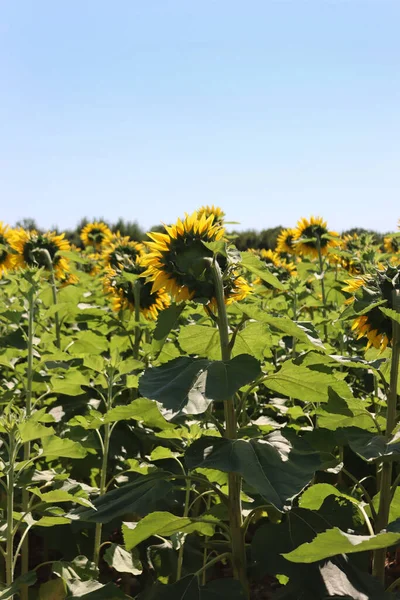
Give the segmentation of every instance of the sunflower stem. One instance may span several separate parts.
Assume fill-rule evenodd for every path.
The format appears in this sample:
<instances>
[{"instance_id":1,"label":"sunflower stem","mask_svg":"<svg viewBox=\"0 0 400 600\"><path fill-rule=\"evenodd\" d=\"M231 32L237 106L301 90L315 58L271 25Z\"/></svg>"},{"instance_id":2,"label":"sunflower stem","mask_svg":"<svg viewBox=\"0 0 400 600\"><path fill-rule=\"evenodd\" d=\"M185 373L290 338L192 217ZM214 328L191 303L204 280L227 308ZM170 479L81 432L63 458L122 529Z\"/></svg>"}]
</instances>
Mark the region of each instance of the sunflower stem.
<instances>
[{"instance_id":1,"label":"sunflower stem","mask_svg":"<svg viewBox=\"0 0 400 600\"><path fill-rule=\"evenodd\" d=\"M25 410L27 419L30 417L32 409L32 394L33 372L33 348L34 326L35 290L34 284L32 284L27 295L28 303L28 322L27 345L27 362L26 385L26 391ZM21 551L21 575L25 575L29 570L29 539L26 535ZM29 492L25 487L22 491L22 514L28 513L29 509ZM29 461L31 446L29 441L23 445L23 451L24 461ZM28 600L28 587L24 584L21 588L21 600Z\"/></svg>"},{"instance_id":2,"label":"sunflower stem","mask_svg":"<svg viewBox=\"0 0 400 600\"><path fill-rule=\"evenodd\" d=\"M319 265L319 271L321 286L322 301L323 305L322 310L324 321L323 329L324 331L324 341L327 341L328 336L326 318L327 320L327 308L325 288L324 275L324 271L322 254L321 247L321 238L317 233L316 238L316 243L318 255Z\"/></svg>"},{"instance_id":3,"label":"sunflower stem","mask_svg":"<svg viewBox=\"0 0 400 600\"><path fill-rule=\"evenodd\" d=\"M141 285L139 280L136 280L133 285L134 304L135 318L135 331L134 354L134 358L137 360L139 357L140 340L141 336L140 321L140 299Z\"/></svg>"},{"instance_id":4,"label":"sunflower stem","mask_svg":"<svg viewBox=\"0 0 400 600\"><path fill-rule=\"evenodd\" d=\"M110 441L112 431L110 422L104 425L103 454L100 475L100 497L106 493L107 489L107 473ZM96 523L94 541L93 561L96 567L98 566L100 555L102 528L102 523ZM107 413L112 408L113 396L113 379L114 373L109 371L108 376L108 382L106 406Z\"/></svg>"},{"instance_id":5,"label":"sunflower stem","mask_svg":"<svg viewBox=\"0 0 400 600\"><path fill-rule=\"evenodd\" d=\"M6 585L11 586L14 579L14 562L13 549L14 535L13 522L14 500L14 466L15 462L14 449L15 445L14 430L10 430L9 435L9 463L7 477L7 509L6 516L7 520L6 541ZM11 600L15 597L11 596Z\"/></svg>"},{"instance_id":6,"label":"sunflower stem","mask_svg":"<svg viewBox=\"0 0 400 600\"><path fill-rule=\"evenodd\" d=\"M50 272L50 283L52 294L53 305L57 307L57 289L52 258L48 250L46 249L40 249L40 253L42 253L45 258L48 268ZM61 347L61 343L60 324L59 317L57 309L54 314L55 330L56 336L56 340L55 344L58 349L62 348Z\"/></svg>"},{"instance_id":7,"label":"sunflower stem","mask_svg":"<svg viewBox=\"0 0 400 600\"><path fill-rule=\"evenodd\" d=\"M232 563L234 576L242 585L246 598L249 598L249 594L246 567L246 555L244 533L242 526L241 488L242 482L241 478L237 473L229 472L228 477L229 496L228 501L228 507L231 539L232 551ZM229 337L229 323L226 309L222 274L220 267L215 257L212 266L218 312L218 324L222 361L229 361L231 357L231 349ZM232 440L237 439L237 424L235 407L233 398L228 398L224 401L225 427L225 437Z\"/></svg>"},{"instance_id":8,"label":"sunflower stem","mask_svg":"<svg viewBox=\"0 0 400 600\"><path fill-rule=\"evenodd\" d=\"M389 392L387 396L386 431L385 437L388 443L396 424L397 400L397 386L399 371L400 349L400 325L397 320L392 319L392 353L390 379ZM392 495L391 491L392 479L392 469L393 463L390 461L383 461L380 476L380 492L378 514L376 522L375 531L378 533L387 527L389 519L390 504ZM385 568L387 548L383 548L374 551L373 558L373 575L379 579L383 584L385 580ZM398 316L400 313L400 290L393 290L392 297L392 307Z\"/></svg>"},{"instance_id":9,"label":"sunflower stem","mask_svg":"<svg viewBox=\"0 0 400 600\"><path fill-rule=\"evenodd\" d=\"M184 549L185 539L183 538L179 549L178 556L177 571L177 575L176 579L178 582L181 578L182 574L183 561ZM184 508L184 512L183 517L188 517L190 505L191 481L190 477L186 481L185 501Z\"/></svg>"}]
</instances>

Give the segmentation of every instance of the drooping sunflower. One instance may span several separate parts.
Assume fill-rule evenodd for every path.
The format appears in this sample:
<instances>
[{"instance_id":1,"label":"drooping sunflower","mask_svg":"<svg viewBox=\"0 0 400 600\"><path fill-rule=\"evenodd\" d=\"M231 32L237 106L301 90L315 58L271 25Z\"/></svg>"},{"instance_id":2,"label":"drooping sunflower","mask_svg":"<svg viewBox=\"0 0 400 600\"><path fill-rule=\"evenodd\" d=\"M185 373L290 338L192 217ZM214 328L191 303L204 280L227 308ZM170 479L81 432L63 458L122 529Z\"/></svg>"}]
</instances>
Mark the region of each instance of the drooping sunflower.
<instances>
[{"instance_id":1,"label":"drooping sunflower","mask_svg":"<svg viewBox=\"0 0 400 600\"><path fill-rule=\"evenodd\" d=\"M131 312L135 310L135 299L134 288L135 282L124 276L124 269L118 271L109 267L104 278L104 288L106 293L109 294L112 300L112 307L115 313L128 308ZM170 298L164 289L152 290L152 283L147 281L142 276L136 281L140 281L139 293L140 295L140 311L147 320L156 320L159 312L170 306ZM134 272L138 275L142 274L145 269L140 263L140 259L138 259L134 267L129 270L130 274Z\"/></svg>"},{"instance_id":2,"label":"drooping sunflower","mask_svg":"<svg viewBox=\"0 0 400 600\"><path fill-rule=\"evenodd\" d=\"M97 250L100 250L104 244L108 243L112 236L112 232L106 224L102 222L92 222L94 223L89 223L83 228L81 232L80 237L85 247L91 246Z\"/></svg>"},{"instance_id":3,"label":"drooping sunflower","mask_svg":"<svg viewBox=\"0 0 400 600\"><path fill-rule=\"evenodd\" d=\"M315 217L313 216L309 219L303 218L298 221L293 240L294 245L297 253L303 256L309 256L314 258L318 258L318 244L322 255L327 255L329 248L334 248L339 245L339 237L337 233L333 231L329 231L327 227L327 222L321 217Z\"/></svg>"},{"instance_id":4,"label":"drooping sunflower","mask_svg":"<svg viewBox=\"0 0 400 600\"><path fill-rule=\"evenodd\" d=\"M388 317L380 310L380 306L393 310L393 290L400 290L400 268L389 265L382 270L377 269L374 275L359 276L347 281L347 286L343 288L343 291L350 293L351 297L345 303L352 304L356 313L362 313L357 316L353 322L352 329L358 334L358 338L365 336L368 338L367 348L371 346L383 350L392 341L392 320Z\"/></svg>"},{"instance_id":5,"label":"drooping sunflower","mask_svg":"<svg viewBox=\"0 0 400 600\"><path fill-rule=\"evenodd\" d=\"M279 267L281 263L281 261L280 257L278 253L271 250L272 249L265 250L267 249L261 249L258 254L259 254L260 258L268 265L274 265L275 267Z\"/></svg>"},{"instance_id":6,"label":"drooping sunflower","mask_svg":"<svg viewBox=\"0 0 400 600\"><path fill-rule=\"evenodd\" d=\"M197 213L200 219L204 214L206 218L213 216L214 218L214 223L222 224L225 216L225 212L219 207L213 205L209 206L210 205L206 205L199 208Z\"/></svg>"},{"instance_id":7,"label":"drooping sunflower","mask_svg":"<svg viewBox=\"0 0 400 600\"><path fill-rule=\"evenodd\" d=\"M49 269L48 258L45 253L40 251L48 250L56 278L61 280L65 278L70 269L68 260L60 255L59 251L70 251L70 243L64 238L65 234L57 234L53 232L48 232L41 234L33 230L27 231L21 228L13 231L10 238L10 243L13 249L17 251L16 262L17 266Z\"/></svg>"},{"instance_id":8,"label":"drooping sunflower","mask_svg":"<svg viewBox=\"0 0 400 600\"><path fill-rule=\"evenodd\" d=\"M153 292L164 287L178 303L183 300L192 300L206 304L213 301L215 294L214 280L210 262L213 257L213 252L203 244L224 240L225 231L223 227L214 221L213 215L206 217L204 213L201 217L195 212L191 215L186 215L183 220L179 219L174 226L164 226L166 233L148 233L151 242L145 242L150 251L143 259L143 263L147 265L147 269L144 275L153 283ZM243 298L251 287L241 279L228 259L219 255L217 260L223 274L225 301Z\"/></svg>"},{"instance_id":9,"label":"drooping sunflower","mask_svg":"<svg viewBox=\"0 0 400 600\"><path fill-rule=\"evenodd\" d=\"M7 225L0 221L0 278L5 275L16 266L16 257L12 250L11 243L12 232Z\"/></svg>"},{"instance_id":10,"label":"drooping sunflower","mask_svg":"<svg viewBox=\"0 0 400 600\"><path fill-rule=\"evenodd\" d=\"M289 228L282 230L277 239L276 252L280 254L296 254L296 249L293 243L295 238L296 230L292 228Z\"/></svg>"},{"instance_id":11,"label":"drooping sunflower","mask_svg":"<svg viewBox=\"0 0 400 600\"><path fill-rule=\"evenodd\" d=\"M117 236L113 241L109 247L104 250L102 255L105 265L115 269L123 268L124 263L135 263L136 259L143 254L145 247L143 243L132 241L127 237Z\"/></svg>"}]
</instances>

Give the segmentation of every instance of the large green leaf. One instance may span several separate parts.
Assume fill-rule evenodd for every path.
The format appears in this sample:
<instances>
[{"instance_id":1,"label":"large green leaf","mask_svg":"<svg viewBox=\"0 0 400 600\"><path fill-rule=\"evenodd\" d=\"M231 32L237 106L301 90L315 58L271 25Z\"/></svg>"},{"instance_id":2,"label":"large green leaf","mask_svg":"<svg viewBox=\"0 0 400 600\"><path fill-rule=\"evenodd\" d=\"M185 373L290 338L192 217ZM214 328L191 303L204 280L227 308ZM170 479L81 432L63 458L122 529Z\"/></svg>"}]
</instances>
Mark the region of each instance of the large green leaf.
<instances>
[{"instance_id":1,"label":"large green leaf","mask_svg":"<svg viewBox=\"0 0 400 600\"><path fill-rule=\"evenodd\" d=\"M227 361L212 361L205 359L195 359L187 357L180 357L158 367L146 370L140 380L139 389L142 395L160 402L166 408L176 413L197 414L204 412L212 400L221 401L229 399L238 389L254 380L260 373L260 365L254 357L244 354Z\"/></svg>"},{"instance_id":2,"label":"large green leaf","mask_svg":"<svg viewBox=\"0 0 400 600\"><path fill-rule=\"evenodd\" d=\"M400 435L392 436L388 443L385 436L372 433L356 427L346 427L337 431L343 443L347 443L353 451L366 461L385 460L389 461L400 460Z\"/></svg>"},{"instance_id":3,"label":"large green leaf","mask_svg":"<svg viewBox=\"0 0 400 600\"><path fill-rule=\"evenodd\" d=\"M123 420L128 420L132 419L145 424L151 427L155 427L161 429L170 429L176 426L167 421L161 414L155 401L144 398L140 398L135 400L128 405L121 405L109 410L104 417L104 422L108 423Z\"/></svg>"},{"instance_id":4,"label":"large green leaf","mask_svg":"<svg viewBox=\"0 0 400 600\"><path fill-rule=\"evenodd\" d=\"M84 356L85 354L89 354L93 355L100 354L108 349L108 342L106 337L97 332L88 330L84 330L75 335L75 339L68 349L68 352L76 356Z\"/></svg>"},{"instance_id":5,"label":"large green leaf","mask_svg":"<svg viewBox=\"0 0 400 600\"><path fill-rule=\"evenodd\" d=\"M53 428L44 426L32 419L26 421L21 423L18 427L19 432L21 436L21 440L23 443L52 435L55 433Z\"/></svg>"},{"instance_id":6,"label":"large green leaf","mask_svg":"<svg viewBox=\"0 0 400 600\"><path fill-rule=\"evenodd\" d=\"M317 403L323 403L328 402L330 389L334 391L341 396L345 398L353 396L348 385L344 382L337 379L334 374L330 374L294 364L290 361L286 361L280 370L272 374L263 382L265 386L274 391L288 397L292 397L306 402Z\"/></svg>"},{"instance_id":7,"label":"large green leaf","mask_svg":"<svg viewBox=\"0 0 400 600\"><path fill-rule=\"evenodd\" d=\"M132 483L126 484L119 488L105 494L94 501L95 509L78 509L70 513L71 518L79 518L79 520L103 523L107 523L118 517L132 513L136 513L140 515L146 515L153 511L165 508L169 497L173 490L173 485L169 482L162 479L163 474L155 473L139 478Z\"/></svg>"},{"instance_id":8,"label":"large green leaf","mask_svg":"<svg viewBox=\"0 0 400 600\"><path fill-rule=\"evenodd\" d=\"M22 586L31 586L35 584L37 579L36 571L30 571L26 574L21 576L14 580L11 586L1 589L0 590L0 600L7 600L11 598L15 598L15 594L19 592Z\"/></svg>"},{"instance_id":9,"label":"large green leaf","mask_svg":"<svg viewBox=\"0 0 400 600\"><path fill-rule=\"evenodd\" d=\"M308 446L299 439L294 444L289 433L285 435L280 432L273 432L264 438L247 441L243 440L231 440L224 438L217 438L203 437L191 445L185 455L186 465L191 469L201 467L229 472L239 473L243 478L255 491L281 511L291 506L291 501L311 480L315 472L321 464L319 454L310 450Z\"/></svg>"},{"instance_id":10,"label":"large green leaf","mask_svg":"<svg viewBox=\"0 0 400 600\"><path fill-rule=\"evenodd\" d=\"M259 257L252 253L247 251L248 252L241 252L241 263L244 268L252 273L256 275L265 282L269 284L273 287L277 289L284 290L286 289L283 283L281 283L277 277L273 275L268 267L265 263L261 261Z\"/></svg>"},{"instance_id":11,"label":"large green leaf","mask_svg":"<svg viewBox=\"0 0 400 600\"><path fill-rule=\"evenodd\" d=\"M131 550L136 547L139 543L154 535L169 536L178 532L187 533L191 533L195 531L207 536L212 536L218 522L216 519L215 524L195 522L187 517L180 517L167 512L153 512L146 516L136 523L125 523L122 528L126 550Z\"/></svg>"},{"instance_id":12,"label":"large green leaf","mask_svg":"<svg viewBox=\"0 0 400 600\"><path fill-rule=\"evenodd\" d=\"M123 573L130 573L135 576L140 575L143 571L142 565L139 559L133 556L133 554L117 544L114 543L108 546L104 554L104 559L110 567L114 568L117 571Z\"/></svg>"},{"instance_id":13,"label":"large green leaf","mask_svg":"<svg viewBox=\"0 0 400 600\"><path fill-rule=\"evenodd\" d=\"M286 559L293 562L302 563L310 563L341 554L346 554L367 551L389 547L396 544L400 541L400 533L382 533L372 536L366 536L349 534L336 527L325 532L318 534L311 542L303 544L291 552L283 554Z\"/></svg>"},{"instance_id":14,"label":"large green leaf","mask_svg":"<svg viewBox=\"0 0 400 600\"><path fill-rule=\"evenodd\" d=\"M43 455L49 458L67 457L68 458L84 458L88 451L78 442L65 438L63 438L53 435L43 438L42 444Z\"/></svg>"}]
</instances>

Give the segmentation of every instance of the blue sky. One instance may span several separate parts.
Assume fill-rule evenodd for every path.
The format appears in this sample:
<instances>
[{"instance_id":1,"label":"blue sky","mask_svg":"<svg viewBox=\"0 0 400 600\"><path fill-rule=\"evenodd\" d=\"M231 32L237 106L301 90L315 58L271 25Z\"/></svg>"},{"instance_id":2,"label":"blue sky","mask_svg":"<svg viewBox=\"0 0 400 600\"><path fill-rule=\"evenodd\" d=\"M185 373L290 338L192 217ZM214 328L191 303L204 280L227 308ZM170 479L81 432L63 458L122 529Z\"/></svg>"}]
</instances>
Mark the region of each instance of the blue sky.
<instances>
[{"instance_id":1,"label":"blue sky","mask_svg":"<svg viewBox=\"0 0 400 600\"><path fill-rule=\"evenodd\" d=\"M0 10L0 220L13 224L18 218L34 217L42 227L73 227L81 217L103 216L113 222L121 216L147 228L162 221L169 222L205 203L221 205L231 221L240 221L242 228L268 228L276 225L293 226L298 218L318 213L328 219L331 229L341 230L355 225L386 231L395 230L399 216L400 168L400 35L400 2L396 0L151 0L63 0L3 0Z\"/></svg>"}]
</instances>

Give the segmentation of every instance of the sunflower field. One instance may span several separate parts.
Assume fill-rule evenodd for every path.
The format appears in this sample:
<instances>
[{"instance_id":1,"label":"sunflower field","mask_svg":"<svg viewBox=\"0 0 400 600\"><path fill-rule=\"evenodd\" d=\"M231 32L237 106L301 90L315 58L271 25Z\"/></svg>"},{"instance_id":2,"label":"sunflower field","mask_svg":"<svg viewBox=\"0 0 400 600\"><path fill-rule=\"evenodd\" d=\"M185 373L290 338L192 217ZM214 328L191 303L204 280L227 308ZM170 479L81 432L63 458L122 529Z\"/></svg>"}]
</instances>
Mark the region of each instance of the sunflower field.
<instances>
[{"instance_id":1,"label":"sunflower field","mask_svg":"<svg viewBox=\"0 0 400 600\"><path fill-rule=\"evenodd\" d=\"M400 422L398 409L400 344L400 231L387 236L381 246L369 235L340 236L320 217L303 218L280 234L275 250L238 251L224 224L223 210L206 206L157 232L149 232L144 243L114 232L101 222L88 223L82 230L80 247L71 246L63 234L11 228L0 222L0 600L128 599L149 600L317 600L331 598L385 600L400 598Z\"/></svg>"}]
</instances>

